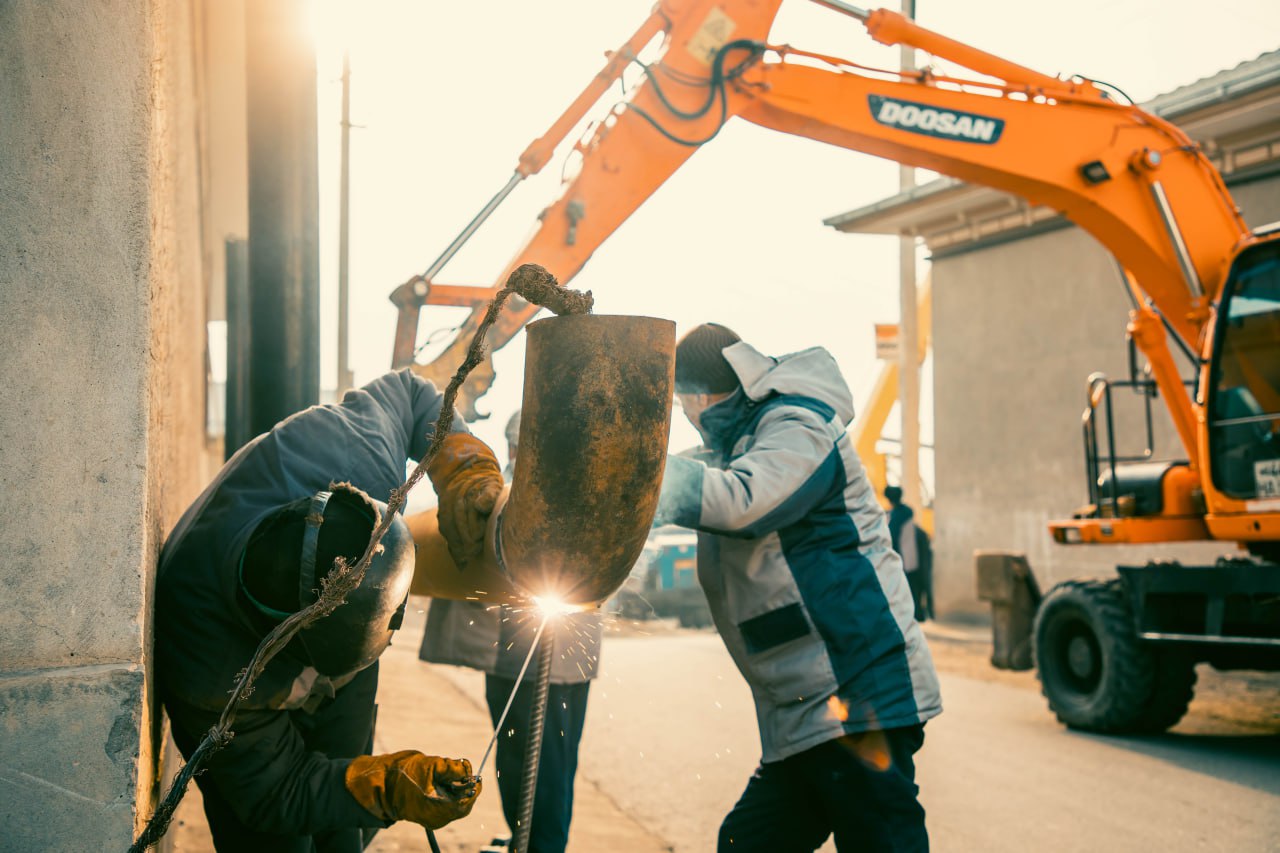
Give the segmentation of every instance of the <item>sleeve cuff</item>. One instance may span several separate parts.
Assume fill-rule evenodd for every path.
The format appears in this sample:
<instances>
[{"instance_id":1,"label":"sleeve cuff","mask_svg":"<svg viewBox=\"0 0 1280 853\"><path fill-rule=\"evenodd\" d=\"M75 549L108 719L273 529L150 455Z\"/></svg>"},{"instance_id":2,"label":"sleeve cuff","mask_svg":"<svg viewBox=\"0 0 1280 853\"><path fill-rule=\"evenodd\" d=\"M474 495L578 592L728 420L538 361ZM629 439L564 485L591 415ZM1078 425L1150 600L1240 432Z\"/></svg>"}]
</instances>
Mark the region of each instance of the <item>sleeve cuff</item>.
<instances>
[{"instance_id":1,"label":"sleeve cuff","mask_svg":"<svg viewBox=\"0 0 1280 853\"><path fill-rule=\"evenodd\" d=\"M701 520L703 478L706 466L699 461L679 456L668 456L655 520L655 524L674 524L689 528L696 528Z\"/></svg>"}]
</instances>

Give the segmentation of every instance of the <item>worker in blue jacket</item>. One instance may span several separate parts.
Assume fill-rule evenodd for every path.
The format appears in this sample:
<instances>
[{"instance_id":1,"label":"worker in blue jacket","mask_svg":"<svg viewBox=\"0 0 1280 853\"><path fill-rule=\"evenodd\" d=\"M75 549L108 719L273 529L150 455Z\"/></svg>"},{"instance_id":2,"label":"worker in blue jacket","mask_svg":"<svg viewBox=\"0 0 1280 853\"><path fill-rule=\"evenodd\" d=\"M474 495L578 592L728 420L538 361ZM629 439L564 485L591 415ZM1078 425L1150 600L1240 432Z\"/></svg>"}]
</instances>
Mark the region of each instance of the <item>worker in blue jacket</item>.
<instances>
[{"instance_id":1,"label":"worker in blue jacket","mask_svg":"<svg viewBox=\"0 0 1280 853\"><path fill-rule=\"evenodd\" d=\"M923 724L942 711L938 682L898 554L892 550L887 523L846 432L853 415L851 394L831 355L820 347L777 358L763 355L725 327L711 322L692 329L677 345L675 375L677 400L705 443L695 454L669 457L656 521L698 530L697 573L720 635L753 693L762 744L762 762L719 830L719 851L813 851L832 834L840 851L926 851L928 838L914 780L914 755L923 744Z\"/></svg>"},{"instance_id":2,"label":"worker in blue jacket","mask_svg":"<svg viewBox=\"0 0 1280 853\"><path fill-rule=\"evenodd\" d=\"M334 405L316 406L286 419L239 450L181 518L163 546L157 577L155 619L156 679L177 746L187 759L221 714L239 674L265 636L291 614L313 603L337 556L355 565L387 507L381 500L405 480L406 461L425 455L442 404L437 388L408 371L385 374ZM396 517L359 587L332 613L302 631L268 663L233 722L234 738L210 759L196 779L217 850L358 852L376 829L406 819L434 829L469 814L480 788L469 763L408 751L372 756L378 658L400 626L414 566L414 543L403 520ZM466 433L461 418L427 471L440 496L442 530L459 549L475 549L503 482L495 457L483 443Z\"/></svg>"}]
</instances>

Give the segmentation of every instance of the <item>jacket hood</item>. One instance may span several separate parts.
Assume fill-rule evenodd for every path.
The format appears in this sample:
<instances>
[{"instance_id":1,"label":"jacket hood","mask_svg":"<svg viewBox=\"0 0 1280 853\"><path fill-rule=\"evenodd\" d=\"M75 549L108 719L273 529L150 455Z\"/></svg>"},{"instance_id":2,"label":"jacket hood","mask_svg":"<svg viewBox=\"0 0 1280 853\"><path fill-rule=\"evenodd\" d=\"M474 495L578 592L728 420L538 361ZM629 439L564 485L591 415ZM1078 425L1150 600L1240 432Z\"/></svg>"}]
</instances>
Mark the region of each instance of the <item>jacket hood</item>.
<instances>
[{"instance_id":1,"label":"jacket hood","mask_svg":"<svg viewBox=\"0 0 1280 853\"><path fill-rule=\"evenodd\" d=\"M746 396L753 401L761 401L774 394L806 396L830 405L846 427L852 422L854 415L852 394L833 357L825 348L816 347L777 357L766 356L744 341L724 348L723 354L741 381Z\"/></svg>"}]
</instances>

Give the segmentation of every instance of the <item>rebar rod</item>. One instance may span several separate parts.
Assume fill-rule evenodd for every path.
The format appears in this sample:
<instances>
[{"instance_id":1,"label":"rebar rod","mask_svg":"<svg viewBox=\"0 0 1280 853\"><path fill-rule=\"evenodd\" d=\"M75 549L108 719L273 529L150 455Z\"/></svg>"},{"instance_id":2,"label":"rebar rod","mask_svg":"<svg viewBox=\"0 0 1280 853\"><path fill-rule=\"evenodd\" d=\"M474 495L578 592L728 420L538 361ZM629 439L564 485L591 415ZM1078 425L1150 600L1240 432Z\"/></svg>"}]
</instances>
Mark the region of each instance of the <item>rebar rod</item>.
<instances>
[{"instance_id":1,"label":"rebar rod","mask_svg":"<svg viewBox=\"0 0 1280 853\"><path fill-rule=\"evenodd\" d=\"M478 766L475 770L475 776L479 777L483 776L483 771L489 757L503 728L507 717L514 703L515 698L530 663L545 629L549 617L544 616L532 642L530 649L516 679L516 685L509 697L496 725L495 730Z\"/></svg>"},{"instance_id":2,"label":"rebar rod","mask_svg":"<svg viewBox=\"0 0 1280 853\"><path fill-rule=\"evenodd\" d=\"M515 838L511 853L527 853L532 821L549 691L555 636L554 631L547 634L540 648L535 693L531 710L526 745L518 824L513 830Z\"/></svg>"}]
</instances>

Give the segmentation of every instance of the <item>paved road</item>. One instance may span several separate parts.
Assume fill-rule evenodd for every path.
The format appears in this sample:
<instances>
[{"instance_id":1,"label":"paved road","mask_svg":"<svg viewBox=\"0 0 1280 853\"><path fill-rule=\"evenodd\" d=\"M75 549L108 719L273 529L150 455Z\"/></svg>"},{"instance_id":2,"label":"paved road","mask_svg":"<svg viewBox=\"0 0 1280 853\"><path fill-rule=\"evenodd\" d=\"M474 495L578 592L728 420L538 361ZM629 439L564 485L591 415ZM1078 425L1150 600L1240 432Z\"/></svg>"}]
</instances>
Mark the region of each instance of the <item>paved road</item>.
<instances>
[{"instance_id":1,"label":"paved road","mask_svg":"<svg viewBox=\"0 0 1280 853\"><path fill-rule=\"evenodd\" d=\"M1203 733L1139 738L1103 738L1068 732L1053 721L1037 691L1025 683L1001 683L949 672L942 654L945 714L928 726L926 747L919 760L919 777L935 851L1218 851L1280 851L1280 738L1274 725L1262 725L1263 734L1239 734L1241 727L1199 718L1189 728ZM580 769L623 809L680 852L713 850L719 820L740 794L759 754L749 694L715 634L608 638L600 681L593 687Z\"/></svg>"}]
</instances>

